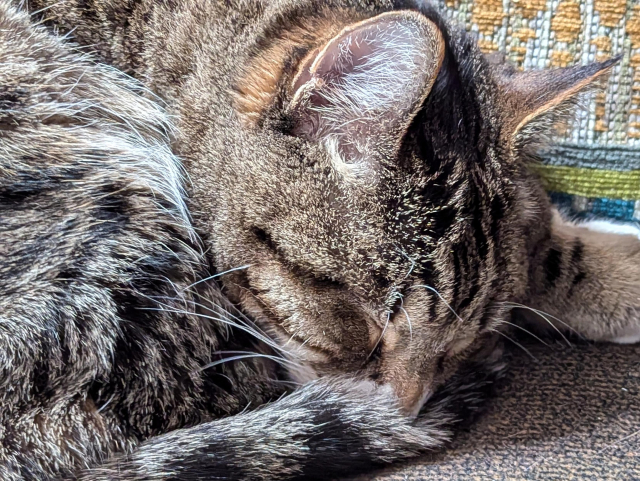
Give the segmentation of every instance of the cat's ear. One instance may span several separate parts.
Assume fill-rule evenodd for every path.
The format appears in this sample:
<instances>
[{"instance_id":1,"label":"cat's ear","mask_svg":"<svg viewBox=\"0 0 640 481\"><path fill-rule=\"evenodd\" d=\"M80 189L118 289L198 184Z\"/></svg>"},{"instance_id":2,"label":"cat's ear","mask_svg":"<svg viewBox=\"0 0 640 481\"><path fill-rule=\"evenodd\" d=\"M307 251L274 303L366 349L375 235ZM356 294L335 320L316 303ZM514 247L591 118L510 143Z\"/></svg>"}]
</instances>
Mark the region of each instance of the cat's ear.
<instances>
[{"instance_id":1,"label":"cat's ear","mask_svg":"<svg viewBox=\"0 0 640 481\"><path fill-rule=\"evenodd\" d=\"M509 136L511 141L525 140L534 132L540 130L548 130L548 127L565 119L565 114L572 112L569 108L573 104L580 93L594 86L596 80L609 72L610 68L618 62L618 57L602 62L557 69L523 72L509 72L501 76L500 80L503 99L504 131Z\"/></svg>"},{"instance_id":2,"label":"cat's ear","mask_svg":"<svg viewBox=\"0 0 640 481\"><path fill-rule=\"evenodd\" d=\"M441 33L434 23L416 12L403 11L383 14L348 27L323 46L310 54L302 64L292 86L292 111L294 115L294 133L311 139L336 141L342 155L349 159L366 156L373 151L391 151L397 147L404 132L428 94L440 69L444 56L444 41Z\"/></svg>"}]
</instances>

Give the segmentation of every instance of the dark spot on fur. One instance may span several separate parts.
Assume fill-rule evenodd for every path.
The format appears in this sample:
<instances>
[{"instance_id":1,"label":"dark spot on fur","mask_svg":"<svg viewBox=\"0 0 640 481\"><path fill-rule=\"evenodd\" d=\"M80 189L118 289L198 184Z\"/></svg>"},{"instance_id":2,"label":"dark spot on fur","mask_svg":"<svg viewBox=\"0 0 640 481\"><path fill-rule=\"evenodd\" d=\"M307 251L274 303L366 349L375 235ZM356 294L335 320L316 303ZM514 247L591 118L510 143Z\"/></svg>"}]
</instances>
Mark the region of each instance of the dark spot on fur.
<instances>
[{"instance_id":1,"label":"dark spot on fur","mask_svg":"<svg viewBox=\"0 0 640 481\"><path fill-rule=\"evenodd\" d=\"M478 293L480 287L476 276L474 276L470 290L468 295L461 301L456 310L458 312L462 311L471 304L475 297Z\"/></svg>"},{"instance_id":2,"label":"dark spot on fur","mask_svg":"<svg viewBox=\"0 0 640 481\"><path fill-rule=\"evenodd\" d=\"M488 251L488 239L485 233L485 222L484 224L485 211L483 203L483 194L478 187L474 186L470 188L470 193L471 213L470 211L472 229L476 248L481 261L482 260L486 259Z\"/></svg>"},{"instance_id":3,"label":"dark spot on fur","mask_svg":"<svg viewBox=\"0 0 640 481\"><path fill-rule=\"evenodd\" d=\"M582 272L579 272L574 278L572 282L573 287L583 281L586 277L586 273Z\"/></svg>"},{"instance_id":4,"label":"dark spot on fur","mask_svg":"<svg viewBox=\"0 0 640 481\"><path fill-rule=\"evenodd\" d=\"M444 370L446 358L446 355L443 355L439 357L439 358L436 365L436 372L439 374L443 372Z\"/></svg>"},{"instance_id":5,"label":"dark spot on fur","mask_svg":"<svg viewBox=\"0 0 640 481\"><path fill-rule=\"evenodd\" d=\"M575 243L572 249L571 256L571 265L576 266L582 261L584 246L583 242L580 239L576 238Z\"/></svg>"},{"instance_id":6,"label":"dark spot on fur","mask_svg":"<svg viewBox=\"0 0 640 481\"><path fill-rule=\"evenodd\" d=\"M261 228L254 227L252 231L258 241L269 249L275 253L277 253L279 249L272 239L271 235L265 230Z\"/></svg>"},{"instance_id":7,"label":"dark spot on fur","mask_svg":"<svg viewBox=\"0 0 640 481\"><path fill-rule=\"evenodd\" d=\"M431 215L432 225L430 231L436 239L444 236L446 231L451 227L456 217L457 213L455 208L451 206L447 206L442 208L441 208Z\"/></svg>"},{"instance_id":8,"label":"dark spot on fur","mask_svg":"<svg viewBox=\"0 0 640 481\"><path fill-rule=\"evenodd\" d=\"M503 218L505 213L505 207L499 195L495 195L491 201L491 218L490 237L495 243L500 242L498 238L500 222Z\"/></svg>"},{"instance_id":9,"label":"dark spot on fur","mask_svg":"<svg viewBox=\"0 0 640 481\"><path fill-rule=\"evenodd\" d=\"M561 273L562 252L554 248L550 248L548 252L547 256L544 262L544 267L546 274L546 280L547 284L551 287L555 286L555 283Z\"/></svg>"},{"instance_id":10,"label":"dark spot on fur","mask_svg":"<svg viewBox=\"0 0 640 481\"><path fill-rule=\"evenodd\" d=\"M303 464L300 474L291 479L307 480L311 479L315 480L326 479L327 468L332 473L351 473L370 469L374 464L368 454L368 435L360 431L359 425L341 417L341 411L337 405L314 412L313 423L317 426L324 426L322 432L318 431L306 439L306 444L311 454ZM336 450L342 451L346 456L338 458L335 454Z\"/></svg>"},{"instance_id":11,"label":"dark spot on fur","mask_svg":"<svg viewBox=\"0 0 640 481\"><path fill-rule=\"evenodd\" d=\"M382 353L382 342L378 342L374 349L373 350L368 357L368 362L376 362L380 360ZM376 378L379 376L379 373L373 376Z\"/></svg>"},{"instance_id":12,"label":"dark spot on fur","mask_svg":"<svg viewBox=\"0 0 640 481\"><path fill-rule=\"evenodd\" d=\"M460 251L458 248L454 247L452 250L453 264L453 289L452 298L454 305L456 304L458 299L461 282L461 274L460 257L459 259Z\"/></svg>"}]
</instances>

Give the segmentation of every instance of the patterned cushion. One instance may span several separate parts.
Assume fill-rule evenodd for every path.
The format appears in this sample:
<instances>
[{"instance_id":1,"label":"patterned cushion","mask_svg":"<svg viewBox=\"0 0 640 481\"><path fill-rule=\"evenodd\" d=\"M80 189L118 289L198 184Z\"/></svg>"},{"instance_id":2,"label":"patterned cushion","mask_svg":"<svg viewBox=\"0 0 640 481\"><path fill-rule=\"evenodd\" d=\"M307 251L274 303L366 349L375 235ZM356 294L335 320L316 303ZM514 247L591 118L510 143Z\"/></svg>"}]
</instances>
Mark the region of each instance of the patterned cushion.
<instances>
[{"instance_id":1,"label":"patterned cushion","mask_svg":"<svg viewBox=\"0 0 640 481\"><path fill-rule=\"evenodd\" d=\"M550 151L544 153L544 165L537 168L545 180L553 200L566 210L578 217L601 217L625 221L640 221L640 3L635 0L438 0L451 17L477 34L481 48L485 51L503 51L517 67L525 70L558 67L604 59L621 54L623 59L613 70L604 90L588 99L570 129Z\"/></svg>"}]
</instances>

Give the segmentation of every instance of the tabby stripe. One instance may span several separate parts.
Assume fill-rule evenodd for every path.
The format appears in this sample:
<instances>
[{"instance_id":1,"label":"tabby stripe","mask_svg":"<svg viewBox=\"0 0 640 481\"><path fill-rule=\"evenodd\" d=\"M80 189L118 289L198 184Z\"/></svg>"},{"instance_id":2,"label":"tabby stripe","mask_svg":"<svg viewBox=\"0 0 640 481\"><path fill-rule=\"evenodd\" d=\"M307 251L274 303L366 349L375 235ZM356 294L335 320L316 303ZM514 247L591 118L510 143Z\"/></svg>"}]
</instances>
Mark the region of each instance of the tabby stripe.
<instances>
[{"instance_id":1,"label":"tabby stripe","mask_svg":"<svg viewBox=\"0 0 640 481\"><path fill-rule=\"evenodd\" d=\"M458 312L462 311L471 304L474 298L478 293L479 289L479 283L477 277L478 276L474 276L472 285L468 294L461 302L457 307Z\"/></svg>"},{"instance_id":2,"label":"tabby stripe","mask_svg":"<svg viewBox=\"0 0 640 481\"><path fill-rule=\"evenodd\" d=\"M546 281L551 287L555 286L555 283L561 272L562 252L554 248L550 248L548 252L547 257L544 263L544 266L546 274Z\"/></svg>"},{"instance_id":3,"label":"tabby stripe","mask_svg":"<svg viewBox=\"0 0 640 481\"><path fill-rule=\"evenodd\" d=\"M459 295L459 288L461 281L461 273L459 256L457 248L454 248L453 255L453 282L452 305L456 306L457 299Z\"/></svg>"},{"instance_id":4,"label":"tabby stripe","mask_svg":"<svg viewBox=\"0 0 640 481\"><path fill-rule=\"evenodd\" d=\"M581 271L575 276L572 282L572 286L576 286L578 284L583 280L586 278L586 273L585 273Z\"/></svg>"},{"instance_id":5,"label":"tabby stripe","mask_svg":"<svg viewBox=\"0 0 640 481\"><path fill-rule=\"evenodd\" d=\"M485 211L480 195L476 192L474 198L474 204L475 208L472 214L472 227L478 253L481 259L485 260L488 252L487 238L485 233L483 219L484 221Z\"/></svg>"},{"instance_id":6,"label":"tabby stripe","mask_svg":"<svg viewBox=\"0 0 640 481\"><path fill-rule=\"evenodd\" d=\"M580 262L582 261L584 246L583 242L579 238L575 238L575 243L572 249L571 256L571 264L577 267Z\"/></svg>"},{"instance_id":7,"label":"tabby stripe","mask_svg":"<svg viewBox=\"0 0 640 481\"><path fill-rule=\"evenodd\" d=\"M437 313L436 306L437 302L439 301L439 297L433 293L432 293L431 297L431 301L429 307L429 321L437 319L436 318Z\"/></svg>"},{"instance_id":8,"label":"tabby stripe","mask_svg":"<svg viewBox=\"0 0 640 481\"><path fill-rule=\"evenodd\" d=\"M491 203L490 214L491 218L490 237L496 244L499 237L499 231L500 223L504 216L504 204L502 200L499 195L496 195L492 198Z\"/></svg>"}]
</instances>

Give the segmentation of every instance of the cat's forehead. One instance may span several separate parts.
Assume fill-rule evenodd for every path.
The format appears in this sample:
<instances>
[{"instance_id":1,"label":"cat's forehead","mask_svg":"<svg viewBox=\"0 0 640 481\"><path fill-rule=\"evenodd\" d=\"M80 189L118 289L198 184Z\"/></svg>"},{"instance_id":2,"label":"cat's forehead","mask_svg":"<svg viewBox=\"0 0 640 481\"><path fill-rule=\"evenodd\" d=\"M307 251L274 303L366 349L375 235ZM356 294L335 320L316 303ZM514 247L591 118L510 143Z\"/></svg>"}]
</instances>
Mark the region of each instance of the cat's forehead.
<instances>
[{"instance_id":1,"label":"cat's forehead","mask_svg":"<svg viewBox=\"0 0 640 481\"><path fill-rule=\"evenodd\" d=\"M281 157L264 159L255 175L262 177L261 188L261 203L279 206L278 212L299 212L301 216L317 217L320 224L343 223L341 227L347 228L351 226L361 228L374 224L378 225L392 214L402 215L400 211L420 210L419 203L430 181L424 171L401 169L385 170L367 165L366 161L355 164L348 163L341 159L337 160L331 153L314 149L301 155L297 149L287 152L284 148Z\"/></svg>"},{"instance_id":2,"label":"cat's forehead","mask_svg":"<svg viewBox=\"0 0 640 481\"><path fill-rule=\"evenodd\" d=\"M412 174L398 172L374 179L362 179L346 176L332 168L323 168L318 165L314 168L298 168L295 174L280 177L278 181L263 190L261 204L271 203L271 208L267 214L267 220L274 236L286 239L291 248L315 250L324 255L363 262L367 258L372 263L397 263L408 255L417 255L418 248L433 242L433 223L429 219L435 207L424 202L424 193L428 188L428 182Z\"/></svg>"}]
</instances>

